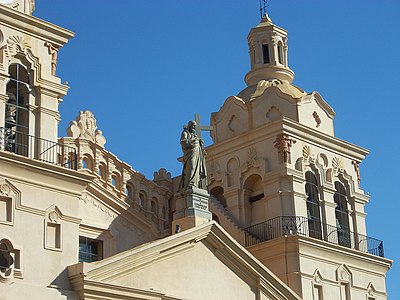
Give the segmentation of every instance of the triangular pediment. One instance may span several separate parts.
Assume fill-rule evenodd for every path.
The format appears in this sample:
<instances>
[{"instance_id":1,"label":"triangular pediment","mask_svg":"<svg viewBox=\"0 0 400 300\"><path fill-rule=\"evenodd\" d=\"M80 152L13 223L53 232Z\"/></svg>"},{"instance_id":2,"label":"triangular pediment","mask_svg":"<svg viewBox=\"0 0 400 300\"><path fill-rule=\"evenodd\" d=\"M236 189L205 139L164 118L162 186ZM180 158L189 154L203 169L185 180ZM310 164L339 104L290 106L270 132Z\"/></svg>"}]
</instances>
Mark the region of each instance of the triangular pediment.
<instances>
[{"instance_id":1,"label":"triangular pediment","mask_svg":"<svg viewBox=\"0 0 400 300\"><path fill-rule=\"evenodd\" d=\"M106 285L123 287L127 289L147 291L156 291L175 296L179 299L259 299L260 295L265 295L270 299L300 299L297 295L232 238L215 222L210 222L205 224L160 240L152 242L118 254L95 263L81 263L69 267L69 276L72 284L76 290L85 290L85 283L101 283Z\"/></svg>"}]
</instances>

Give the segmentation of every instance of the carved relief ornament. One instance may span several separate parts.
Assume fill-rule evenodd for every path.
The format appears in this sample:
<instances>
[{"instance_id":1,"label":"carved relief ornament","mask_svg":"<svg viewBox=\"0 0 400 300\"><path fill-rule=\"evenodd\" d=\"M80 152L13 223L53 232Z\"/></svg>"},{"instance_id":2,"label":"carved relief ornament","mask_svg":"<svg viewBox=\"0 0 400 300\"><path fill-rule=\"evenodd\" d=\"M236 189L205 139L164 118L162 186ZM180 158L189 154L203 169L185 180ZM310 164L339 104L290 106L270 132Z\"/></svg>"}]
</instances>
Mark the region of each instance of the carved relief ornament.
<instances>
[{"instance_id":1,"label":"carved relief ornament","mask_svg":"<svg viewBox=\"0 0 400 300\"><path fill-rule=\"evenodd\" d=\"M289 163L291 162L291 158L290 153L291 155L290 149L295 142L296 144L296 140L291 138L288 134L282 134L277 136L275 142L274 141L275 146L278 150L278 152L280 156L281 163Z\"/></svg>"},{"instance_id":2,"label":"carved relief ornament","mask_svg":"<svg viewBox=\"0 0 400 300\"><path fill-rule=\"evenodd\" d=\"M257 160L257 152L255 148L252 147L248 149L247 154L247 160L246 162L248 166L254 166Z\"/></svg>"},{"instance_id":3,"label":"carved relief ornament","mask_svg":"<svg viewBox=\"0 0 400 300\"><path fill-rule=\"evenodd\" d=\"M103 148L106 141L105 137L102 134L101 130L97 130L96 120L92 112L88 111L84 111L86 112L81 111L76 119L76 121L72 121L69 128L67 129L67 133L69 137L75 138L81 138L89 140L98 144Z\"/></svg>"},{"instance_id":4,"label":"carved relief ornament","mask_svg":"<svg viewBox=\"0 0 400 300\"><path fill-rule=\"evenodd\" d=\"M338 173L342 173L344 169L344 163L342 158L340 157L334 157L332 160L332 164L334 171Z\"/></svg>"},{"instance_id":5,"label":"carved relief ornament","mask_svg":"<svg viewBox=\"0 0 400 300\"><path fill-rule=\"evenodd\" d=\"M9 196L11 192L11 187L6 183L2 184L0 186L0 195Z\"/></svg>"},{"instance_id":6,"label":"carved relief ornament","mask_svg":"<svg viewBox=\"0 0 400 300\"><path fill-rule=\"evenodd\" d=\"M8 57L12 57L16 55L16 54L20 52L24 53L29 49L31 48L28 42L25 41L22 37L18 36L12 36L7 39L7 47L6 54Z\"/></svg>"},{"instance_id":7,"label":"carved relief ornament","mask_svg":"<svg viewBox=\"0 0 400 300\"><path fill-rule=\"evenodd\" d=\"M52 44L46 41L44 45L48 48L48 52L51 56L51 74L54 76L56 76L56 72L57 62L59 47Z\"/></svg>"},{"instance_id":8,"label":"carved relief ornament","mask_svg":"<svg viewBox=\"0 0 400 300\"><path fill-rule=\"evenodd\" d=\"M356 173L358 184L359 188L360 187L361 177L360 178L360 173L359 162L355 161L352 161L352 165L354 166L354 169Z\"/></svg>"}]
</instances>

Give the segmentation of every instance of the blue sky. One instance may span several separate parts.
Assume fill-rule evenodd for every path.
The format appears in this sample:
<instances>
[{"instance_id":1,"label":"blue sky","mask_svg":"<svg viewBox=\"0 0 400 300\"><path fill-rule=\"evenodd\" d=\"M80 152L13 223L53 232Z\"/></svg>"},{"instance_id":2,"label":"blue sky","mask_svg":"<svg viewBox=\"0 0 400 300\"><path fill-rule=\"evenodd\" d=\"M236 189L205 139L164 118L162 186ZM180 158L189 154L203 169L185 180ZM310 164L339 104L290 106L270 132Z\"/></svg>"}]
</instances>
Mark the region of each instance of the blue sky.
<instances>
[{"instance_id":1,"label":"blue sky","mask_svg":"<svg viewBox=\"0 0 400 300\"><path fill-rule=\"evenodd\" d=\"M60 107L61 119L59 135L63 136L70 121L74 119L80 110L92 110L97 120L97 124L107 139L106 148L151 179L154 172L163 166L175 176L179 174L181 167L176 158L181 155L179 138L182 126L198 112L203 122L208 124L211 112L217 111L228 96L235 95L245 87L243 77L250 68L246 38L249 30L259 22L258 0L184 0L126 0L102 1L86 0L37 0L34 15L76 32L76 36L59 52L58 75L72 87ZM390 299L400 299L399 279L400 275L400 235L397 222L400 207L398 194L395 189L400 181L399 139L400 33L400 1L381 1L363 0L340 1L294 0L270 0L268 10L273 22L289 31L289 65L296 74L294 84L309 92L318 91L336 112L335 131L337 137L366 148L372 151L361 165L362 188L372 196L366 208L368 235L384 241L385 256L395 260L387 280Z\"/></svg>"}]
</instances>

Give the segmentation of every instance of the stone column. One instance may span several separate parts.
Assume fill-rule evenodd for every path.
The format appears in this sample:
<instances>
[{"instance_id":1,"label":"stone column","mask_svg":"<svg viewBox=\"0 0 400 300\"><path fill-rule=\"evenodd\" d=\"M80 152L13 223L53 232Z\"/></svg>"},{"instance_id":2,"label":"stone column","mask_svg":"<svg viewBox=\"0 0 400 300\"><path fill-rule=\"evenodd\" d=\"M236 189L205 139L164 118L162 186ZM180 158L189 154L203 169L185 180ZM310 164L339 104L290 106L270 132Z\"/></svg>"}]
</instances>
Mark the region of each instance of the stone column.
<instances>
[{"instance_id":1,"label":"stone column","mask_svg":"<svg viewBox=\"0 0 400 300\"><path fill-rule=\"evenodd\" d=\"M209 195L207 191L203 189L197 188L193 186L190 186L184 190L177 193L174 196L176 204L176 210L173 216L172 229L172 234L195 227L210 221L212 220L212 215L208 208Z\"/></svg>"}]
</instances>

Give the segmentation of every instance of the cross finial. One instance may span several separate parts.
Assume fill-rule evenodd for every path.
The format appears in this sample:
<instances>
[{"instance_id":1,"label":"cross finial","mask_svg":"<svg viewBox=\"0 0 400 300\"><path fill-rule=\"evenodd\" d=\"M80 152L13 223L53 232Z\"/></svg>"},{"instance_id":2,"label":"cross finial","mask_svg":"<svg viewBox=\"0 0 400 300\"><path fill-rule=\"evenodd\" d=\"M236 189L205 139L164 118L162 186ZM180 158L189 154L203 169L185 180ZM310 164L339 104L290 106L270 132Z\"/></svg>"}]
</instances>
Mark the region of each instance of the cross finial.
<instances>
[{"instance_id":1,"label":"cross finial","mask_svg":"<svg viewBox=\"0 0 400 300\"><path fill-rule=\"evenodd\" d=\"M264 16L268 16L267 13L267 6L268 8L267 0L259 0L260 6L260 16L261 20Z\"/></svg>"},{"instance_id":2,"label":"cross finial","mask_svg":"<svg viewBox=\"0 0 400 300\"><path fill-rule=\"evenodd\" d=\"M206 126L200 125L200 116L199 114L195 114L195 116L194 114L195 120L197 124L197 135L201 140L201 131L212 131L213 129L213 127L211 126Z\"/></svg>"}]
</instances>

